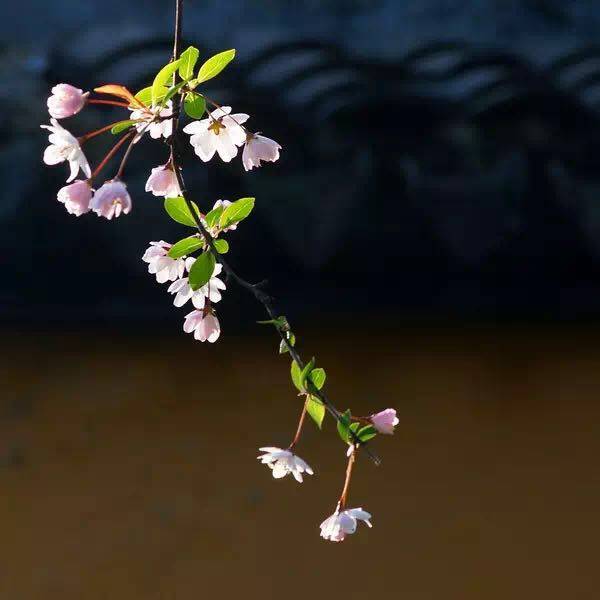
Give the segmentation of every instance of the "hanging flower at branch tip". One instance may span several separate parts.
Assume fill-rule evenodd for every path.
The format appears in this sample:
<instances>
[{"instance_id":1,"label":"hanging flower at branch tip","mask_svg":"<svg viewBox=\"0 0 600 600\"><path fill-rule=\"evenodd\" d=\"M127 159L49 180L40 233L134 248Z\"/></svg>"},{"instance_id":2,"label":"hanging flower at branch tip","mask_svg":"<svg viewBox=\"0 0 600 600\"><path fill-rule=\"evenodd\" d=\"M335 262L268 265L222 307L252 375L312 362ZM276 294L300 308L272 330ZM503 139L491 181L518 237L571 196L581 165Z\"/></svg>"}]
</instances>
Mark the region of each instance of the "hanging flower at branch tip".
<instances>
[{"instance_id":1,"label":"hanging flower at branch tip","mask_svg":"<svg viewBox=\"0 0 600 600\"><path fill-rule=\"evenodd\" d=\"M163 165L158 167L153 168L145 186L145 191L150 192L155 196L166 197L164 198L177 197L180 195L180 189L175 172L167 165Z\"/></svg>"},{"instance_id":2,"label":"hanging flower at branch tip","mask_svg":"<svg viewBox=\"0 0 600 600\"><path fill-rule=\"evenodd\" d=\"M277 142L258 133L253 133L247 132L246 141L243 151L242 156L243 165L246 171L250 171L255 167L261 167L261 161L275 162L279 159L281 147Z\"/></svg>"},{"instance_id":3,"label":"hanging flower at branch tip","mask_svg":"<svg viewBox=\"0 0 600 600\"><path fill-rule=\"evenodd\" d=\"M277 447L263 447L258 449L264 453L256 458L271 468L273 477L277 479L282 478L291 473L296 480L301 483L303 479L302 473L306 473L310 475L314 474L312 468L302 459L289 450L285 450Z\"/></svg>"},{"instance_id":4,"label":"hanging flower at branch tip","mask_svg":"<svg viewBox=\"0 0 600 600\"><path fill-rule=\"evenodd\" d=\"M92 190L88 181L82 180L78 180L68 185L63 187L58 191L57 198L59 202L63 203L68 213L78 217L90 211L91 210L90 203L92 196Z\"/></svg>"},{"instance_id":5,"label":"hanging flower at branch tip","mask_svg":"<svg viewBox=\"0 0 600 600\"><path fill-rule=\"evenodd\" d=\"M167 255L172 245L162 240L160 241L152 241L142 257L142 260L148 264L148 272L155 275L158 283L164 283L168 281L174 281L183 276L185 271L185 262L184 258L173 259Z\"/></svg>"},{"instance_id":6,"label":"hanging flower at branch tip","mask_svg":"<svg viewBox=\"0 0 600 600\"><path fill-rule=\"evenodd\" d=\"M130 116L132 120L139 120L135 127L138 132L138 140L143 133L148 132L151 138L158 140L161 136L168 139L172 134L173 119L167 118L172 116L172 101L168 101L164 107L149 107L133 109Z\"/></svg>"},{"instance_id":7,"label":"hanging flower at branch tip","mask_svg":"<svg viewBox=\"0 0 600 600\"><path fill-rule=\"evenodd\" d=\"M91 177L91 169L77 139L69 132L59 124L57 120L53 118L50 125L41 125L40 127L50 131L49 139L50 145L44 150L43 160L46 165L54 165L66 161L69 163L70 173L67 183L73 181L79 172L81 170L86 177Z\"/></svg>"},{"instance_id":8,"label":"hanging flower at branch tip","mask_svg":"<svg viewBox=\"0 0 600 600\"><path fill-rule=\"evenodd\" d=\"M131 199L125 184L117 178L104 183L94 194L90 204L91 208L96 214L109 220L119 217L122 214L127 214L131 211L132 205Z\"/></svg>"},{"instance_id":9,"label":"hanging flower at branch tip","mask_svg":"<svg viewBox=\"0 0 600 600\"><path fill-rule=\"evenodd\" d=\"M199 341L213 343L220 337L220 324L216 316L205 309L201 310L195 310L188 314L185 319L183 328L186 333L194 333L194 338Z\"/></svg>"},{"instance_id":10,"label":"hanging flower at branch tip","mask_svg":"<svg viewBox=\"0 0 600 600\"><path fill-rule=\"evenodd\" d=\"M390 435L394 433L394 428L400 422L396 415L396 409L389 408L374 414L369 417L370 421L378 432L382 434L386 434Z\"/></svg>"},{"instance_id":11,"label":"hanging flower at branch tip","mask_svg":"<svg viewBox=\"0 0 600 600\"><path fill-rule=\"evenodd\" d=\"M320 535L325 539L334 542L340 542L344 540L346 536L352 534L356 531L358 521L363 521L369 528L373 527L370 521L372 515L361 508L357 508L339 511L339 504L334 514L323 521L320 526L321 531Z\"/></svg>"},{"instance_id":12,"label":"hanging flower at branch tip","mask_svg":"<svg viewBox=\"0 0 600 600\"><path fill-rule=\"evenodd\" d=\"M243 145L246 140L246 134L244 129L241 125L249 119L249 115L241 113L230 115L231 107L225 106L211 112L209 118L191 122L183 128L184 132L191 135L190 142L196 154L202 161L209 162L216 152L224 162L229 162L237 155L238 147Z\"/></svg>"},{"instance_id":13,"label":"hanging flower at branch tip","mask_svg":"<svg viewBox=\"0 0 600 600\"><path fill-rule=\"evenodd\" d=\"M52 88L52 93L47 102L49 114L56 119L63 119L77 114L85 105L89 92L83 93L83 91L69 84L61 83Z\"/></svg>"}]
</instances>

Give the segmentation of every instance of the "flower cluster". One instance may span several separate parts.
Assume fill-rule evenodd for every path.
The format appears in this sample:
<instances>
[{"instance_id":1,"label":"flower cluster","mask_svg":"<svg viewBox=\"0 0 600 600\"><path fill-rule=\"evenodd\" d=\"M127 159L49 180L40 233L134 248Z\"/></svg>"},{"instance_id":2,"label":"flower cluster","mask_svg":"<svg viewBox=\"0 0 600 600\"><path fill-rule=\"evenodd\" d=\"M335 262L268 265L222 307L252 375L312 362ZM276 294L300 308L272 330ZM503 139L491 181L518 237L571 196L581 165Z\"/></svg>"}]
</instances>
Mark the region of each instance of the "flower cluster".
<instances>
[{"instance_id":1,"label":"flower cluster","mask_svg":"<svg viewBox=\"0 0 600 600\"><path fill-rule=\"evenodd\" d=\"M144 191L162 199L166 214L180 225L191 228L193 233L175 242L152 241L141 257L159 284L167 284L175 307L194 306L183 320L183 330L199 341L213 343L220 339L221 327L215 307L221 300L229 277L253 293L264 306L271 319L261 322L273 325L281 338L280 353L291 355L291 379L303 401L301 416L295 436L287 448L268 446L260 448L259 461L270 468L273 478L281 479L290 474L299 483L314 470L293 451L299 441L307 414L320 429L327 411L336 419L338 434L347 446L348 461L344 486L334 513L321 524L321 537L338 543L356 531L358 520L371 527L371 515L361 508L346 509L352 471L359 451L378 434L392 434L398 422L395 410L390 408L366 417L353 416L349 410L342 413L331 404L322 391L326 376L324 369L315 367L315 359L304 365L295 347L296 339L285 316L276 317L269 296L236 274L222 257L229 251L229 242L223 235L233 231L253 210L256 199L218 200L205 212L187 197L175 144L183 130L197 156L206 164L216 156L229 164L240 152L243 169L249 171L279 159L281 147L276 141L247 128L249 114L233 112L231 106L220 106L200 91L203 83L219 74L235 56L235 50L228 50L211 57L196 70L199 50L191 46L159 70L151 85L134 94L120 84L109 84L94 89L99 98L67 83L55 85L47 102L51 125L40 126L50 132L42 160L48 165L69 164L67 183L56 194L68 213L78 217L90 212L109 220L131 213L133 203L123 176L127 160L143 137L166 141L169 151L164 163L150 169ZM76 115L89 105L109 105L124 109L126 118L77 137L58 122ZM119 138L93 171L81 147L90 140L108 131ZM124 153L114 176L97 184L99 174L121 149ZM180 120L185 114L191 121L181 129Z\"/></svg>"}]
</instances>

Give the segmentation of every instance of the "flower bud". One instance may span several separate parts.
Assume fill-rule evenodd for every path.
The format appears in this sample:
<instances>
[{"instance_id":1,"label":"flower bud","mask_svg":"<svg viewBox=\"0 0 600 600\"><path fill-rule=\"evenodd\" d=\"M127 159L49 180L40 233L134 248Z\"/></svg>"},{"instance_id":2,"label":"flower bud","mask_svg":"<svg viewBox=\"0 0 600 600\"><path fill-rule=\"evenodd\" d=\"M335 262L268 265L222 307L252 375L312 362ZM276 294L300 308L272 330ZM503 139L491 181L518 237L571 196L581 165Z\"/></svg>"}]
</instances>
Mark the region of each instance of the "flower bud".
<instances>
[{"instance_id":1,"label":"flower bud","mask_svg":"<svg viewBox=\"0 0 600 600\"><path fill-rule=\"evenodd\" d=\"M62 83L52 87L52 95L47 99L47 104L50 115L54 118L59 119L63 119L75 115L84 107L88 93L83 93L83 91L68 84Z\"/></svg>"},{"instance_id":2,"label":"flower bud","mask_svg":"<svg viewBox=\"0 0 600 600\"><path fill-rule=\"evenodd\" d=\"M394 409L388 408L369 417L371 422L377 431L382 434L388 434L390 435L394 433L394 427L398 424L399 420L396 415L396 410Z\"/></svg>"}]
</instances>

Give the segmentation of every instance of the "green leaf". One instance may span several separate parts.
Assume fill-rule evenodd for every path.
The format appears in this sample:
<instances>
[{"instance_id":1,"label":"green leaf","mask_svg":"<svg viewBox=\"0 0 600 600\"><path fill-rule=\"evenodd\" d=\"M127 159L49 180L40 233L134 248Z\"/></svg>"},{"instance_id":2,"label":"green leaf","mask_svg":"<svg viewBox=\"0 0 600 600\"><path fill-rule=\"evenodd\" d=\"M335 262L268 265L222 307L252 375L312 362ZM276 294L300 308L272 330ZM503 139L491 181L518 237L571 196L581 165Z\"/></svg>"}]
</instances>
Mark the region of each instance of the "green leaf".
<instances>
[{"instance_id":1,"label":"green leaf","mask_svg":"<svg viewBox=\"0 0 600 600\"><path fill-rule=\"evenodd\" d=\"M199 50L191 45L184 51L180 54L179 74L182 79L187 80L192 77L194 72L194 68L199 56Z\"/></svg>"},{"instance_id":2,"label":"green leaf","mask_svg":"<svg viewBox=\"0 0 600 600\"><path fill-rule=\"evenodd\" d=\"M322 423L325 416L326 409L323 403L317 398L309 395L306 401L306 409L308 413L315 422L320 430L322 427Z\"/></svg>"},{"instance_id":3,"label":"green leaf","mask_svg":"<svg viewBox=\"0 0 600 600\"><path fill-rule=\"evenodd\" d=\"M166 211L173 220L181 224L192 227L196 227L196 223L183 197L177 197L175 198L166 198L164 202L164 207ZM192 202L195 211L200 217L200 212L196 204Z\"/></svg>"},{"instance_id":4,"label":"green leaf","mask_svg":"<svg viewBox=\"0 0 600 600\"><path fill-rule=\"evenodd\" d=\"M186 95L184 101L184 111L190 118L195 119L201 119L205 112L206 108L206 102L204 97L200 95L191 92Z\"/></svg>"},{"instance_id":5,"label":"green leaf","mask_svg":"<svg viewBox=\"0 0 600 600\"><path fill-rule=\"evenodd\" d=\"M325 382L326 376L325 370L321 368L314 368L310 373L310 379L314 385L318 390L322 389Z\"/></svg>"},{"instance_id":6,"label":"green leaf","mask_svg":"<svg viewBox=\"0 0 600 600\"><path fill-rule=\"evenodd\" d=\"M135 98L139 100L145 104L145 105L150 106L152 101L152 87L146 87L139 91L135 94ZM164 91L166 95L166 87Z\"/></svg>"},{"instance_id":7,"label":"green leaf","mask_svg":"<svg viewBox=\"0 0 600 600\"><path fill-rule=\"evenodd\" d=\"M281 354L283 354L290 351L289 350L287 344L282 340L280 341L279 352ZM289 344L293 347L295 344L295 336L292 331L286 333Z\"/></svg>"},{"instance_id":8,"label":"green leaf","mask_svg":"<svg viewBox=\"0 0 600 600\"><path fill-rule=\"evenodd\" d=\"M254 207L255 199L250 197L248 198L243 198L236 201L224 209L220 217L219 226L222 229L239 222L248 217Z\"/></svg>"},{"instance_id":9,"label":"green leaf","mask_svg":"<svg viewBox=\"0 0 600 600\"><path fill-rule=\"evenodd\" d=\"M349 443L349 434L351 419L351 412L349 409L344 413L342 414L337 422L337 429L339 434L341 438L345 443Z\"/></svg>"},{"instance_id":10,"label":"green leaf","mask_svg":"<svg viewBox=\"0 0 600 600\"><path fill-rule=\"evenodd\" d=\"M219 254L226 254L229 250L229 245L227 241L223 239L217 239L213 241L215 248Z\"/></svg>"},{"instance_id":11,"label":"green leaf","mask_svg":"<svg viewBox=\"0 0 600 600\"><path fill-rule=\"evenodd\" d=\"M167 254L170 258L177 259L191 254L197 250L203 247L203 242L198 236L191 236L178 241L178 242L173 245Z\"/></svg>"},{"instance_id":12,"label":"green leaf","mask_svg":"<svg viewBox=\"0 0 600 600\"><path fill-rule=\"evenodd\" d=\"M111 133L115 135L124 131L135 125L138 122L135 120L126 120L116 123L111 129Z\"/></svg>"},{"instance_id":13,"label":"green leaf","mask_svg":"<svg viewBox=\"0 0 600 600\"><path fill-rule=\"evenodd\" d=\"M368 425L361 428L357 431L357 436L362 443L366 442L373 438L377 435L377 431L372 425Z\"/></svg>"},{"instance_id":14,"label":"green leaf","mask_svg":"<svg viewBox=\"0 0 600 600\"><path fill-rule=\"evenodd\" d=\"M224 205L220 205L210 211L206 214L205 219L209 228L213 227L217 224L222 213L224 209Z\"/></svg>"},{"instance_id":15,"label":"green leaf","mask_svg":"<svg viewBox=\"0 0 600 600\"><path fill-rule=\"evenodd\" d=\"M306 391L306 382L307 378L313 369L315 364L315 358L313 357L310 362L305 365L300 374L300 379L301 391Z\"/></svg>"},{"instance_id":16,"label":"green leaf","mask_svg":"<svg viewBox=\"0 0 600 600\"><path fill-rule=\"evenodd\" d=\"M212 253L208 251L200 255L193 264L189 272L189 284L192 290L196 291L208 282L213 274L216 261Z\"/></svg>"},{"instance_id":17,"label":"green leaf","mask_svg":"<svg viewBox=\"0 0 600 600\"><path fill-rule=\"evenodd\" d=\"M291 363L291 378L293 383L300 393L304 391L302 386L301 379L301 370L295 360Z\"/></svg>"},{"instance_id":18,"label":"green leaf","mask_svg":"<svg viewBox=\"0 0 600 600\"><path fill-rule=\"evenodd\" d=\"M198 76L194 81L195 85L202 83L216 76L232 61L235 56L235 49L231 49L217 54L207 60L199 69Z\"/></svg>"},{"instance_id":19,"label":"green leaf","mask_svg":"<svg viewBox=\"0 0 600 600\"><path fill-rule=\"evenodd\" d=\"M181 81L175 85L172 85L167 91L163 98L159 99L159 104L165 105L169 100L173 98L186 83L185 81Z\"/></svg>"},{"instance_id":20,"label":"green leaf","mask_svg":"<svg viewBox=\"0 0 600 600\"><path fill-rule=\"evenodd\" d=\"M152 104L155 105L159 103L159 97L166 85L170 83L169 80L177 70L181 61L179 59L164 66L156 75L152 84L151 90Z\"/></svg>"}]
</instances>

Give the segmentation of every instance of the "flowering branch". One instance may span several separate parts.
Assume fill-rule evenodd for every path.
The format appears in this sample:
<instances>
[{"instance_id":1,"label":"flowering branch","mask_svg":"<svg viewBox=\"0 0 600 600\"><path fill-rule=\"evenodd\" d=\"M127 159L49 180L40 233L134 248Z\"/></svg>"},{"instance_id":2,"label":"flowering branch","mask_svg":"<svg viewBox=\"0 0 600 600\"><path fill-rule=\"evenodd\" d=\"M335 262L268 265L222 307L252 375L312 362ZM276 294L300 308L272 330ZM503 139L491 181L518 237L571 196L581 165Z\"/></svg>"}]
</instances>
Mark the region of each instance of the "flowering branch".
<instances>
[{"instance_id":1,"label":"flowering branch","mask_svg":"<svg viewBox=\"0 0 600 600\"><path fill-rule=\"evenodd\" d=\"M47 101L52 124L41 126L50 131L49 144L44 153L44 163L52 165L67 161L71 169L68 184L59 190L57 197L69 213L79 216L91 211L109 220L130 213L132 200L122 179L126 163L138 142L146 133L153 139L165 139L170 150L167 162L152 169L145 186L146 191L163 198L165 211L176 222L194 229L195 233L172 244L162 241L152 242L142 257L159 283L171 282L167 291L174 296L173 305L180 307L191 301L195 309L184 318L183 330L199 341L213 343L220 337L221 329L215 308L227 286L218 276L223 272L232 281L252 294L263 307L268 319L259 323L273 325L280 338L279 352L291 356L291 380L304 402L295 434L288 448L262 447L259 460L270 468L275 479L291 474L299 483L305 474L313 475L313 469L293 451L298 444L308 414L320 429L327 412L335 419L339 436L347 446L348 462L344 487L334 514L321 523L321 536L336 543L355 531L360 519L370 526L370 514L360 508L346 509L351 477L359 450L363 450L376 464L380 462L367 443L378 434L392 434L398 421L395 409L389 409L364 417L353 416L349 409L342 413L331 401L324 389L326 374L324 368L316 367L314 358L304 362L296 348L296 337L287 319L276 310L273 298L264 289L266 282L252 283L238 275L223 255L229 251L229 242L220 235L233 230L253 211L255 198L242 198L234 202L219 199L210 211L202 213L187 191L181 165L181 144L186 132L197 156L206 163L216 156L229 163L243 146L242 163L246 172L278 159L281 146L273 140L247 129L245 123L251 117L243 113L231 114L231 109L208 98L197 88L220 73L235 56L235 50L226 50L208 59L195 71L200 52L193 46L181 51L183 0L175 0L175 32L172 58L156 75L151 85L134 94L121 84L109 84L96 88L94 92L118 99L88 99L89 93L64 83L56 85ZM130 118L110 124L77 138L59 124L58 120L74 116L87 105L105 105L121 107L130 111ZM109 130L115 135L127 130L92 171L80 145ZM115 176L96 189L92 187L97 175L127 141L127 146ZM192 120L185 127L179 128L183 112ZM73 181L81 170L86 178ZM216 109L207 110L207 103Z\"/></svg>"}]
</instances>

